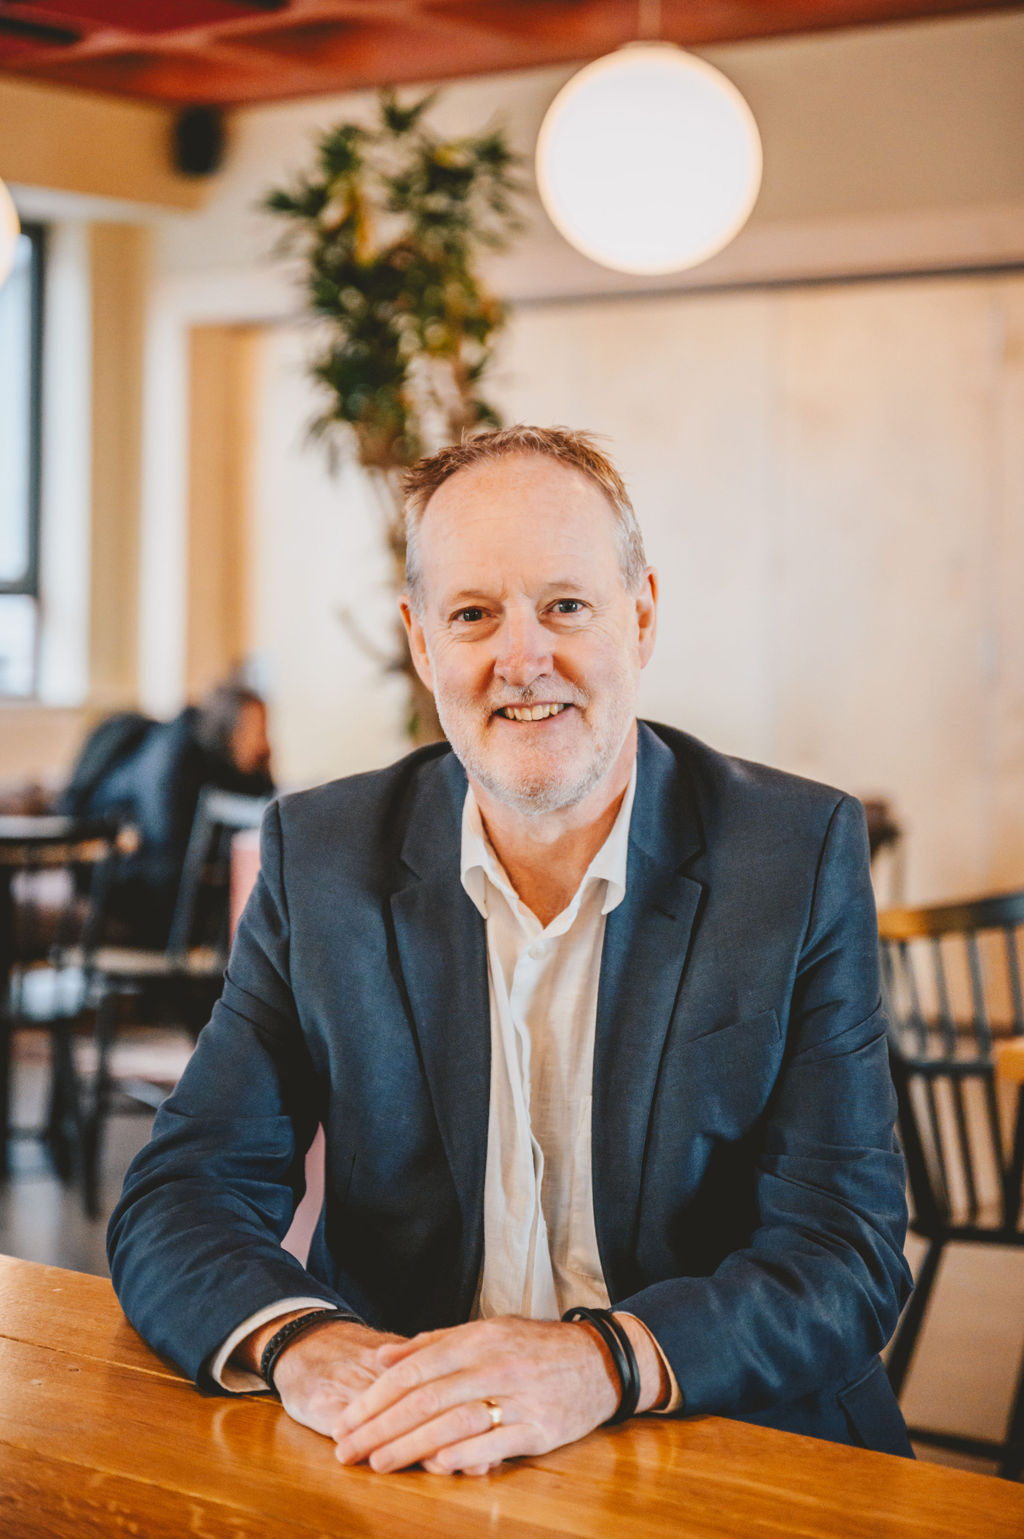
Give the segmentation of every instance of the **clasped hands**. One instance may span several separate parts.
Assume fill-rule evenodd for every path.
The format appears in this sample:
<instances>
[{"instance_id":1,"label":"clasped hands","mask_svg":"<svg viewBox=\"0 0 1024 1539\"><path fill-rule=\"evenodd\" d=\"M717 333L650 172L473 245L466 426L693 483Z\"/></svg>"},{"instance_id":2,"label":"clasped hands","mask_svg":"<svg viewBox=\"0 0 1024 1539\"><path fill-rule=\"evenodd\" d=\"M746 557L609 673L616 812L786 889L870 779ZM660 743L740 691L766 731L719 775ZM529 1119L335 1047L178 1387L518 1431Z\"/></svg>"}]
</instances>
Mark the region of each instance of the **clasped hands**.
<instances>
[{"instance_id":1,"label":"clasped hands","mask_svg":"<svg viewBox=\"0 0 1024 1539\"><path fill-rule=\"evenodd\" d=\"M425 1333L410 1339L379 1333L354 1323L326 1324L298 1338L278 1359L274 1378L283 1406L292 1418L335 1439L337 1458L348 1465L366 1461L377 1471L394 1471L418 1463L433 1473L485 1474L508 1457L546 1453L587 1434L614 1414L620 1397L617 1377L602 1341L588 1325L501 1317ZM649 1334L638 1321L626 1321L642 1373L639 1411L659 1403L664 1388L663 1369Z\"/></svg>"}]
</instances>

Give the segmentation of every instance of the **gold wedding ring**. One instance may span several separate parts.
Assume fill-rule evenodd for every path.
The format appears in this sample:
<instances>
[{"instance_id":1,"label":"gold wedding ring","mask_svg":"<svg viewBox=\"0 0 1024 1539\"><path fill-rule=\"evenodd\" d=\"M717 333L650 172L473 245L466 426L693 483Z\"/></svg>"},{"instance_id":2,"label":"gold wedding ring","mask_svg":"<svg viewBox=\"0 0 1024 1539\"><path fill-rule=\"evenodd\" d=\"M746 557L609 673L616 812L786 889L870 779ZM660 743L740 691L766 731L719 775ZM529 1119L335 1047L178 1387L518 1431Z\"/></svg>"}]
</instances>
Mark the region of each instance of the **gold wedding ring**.
<instances>
[{"instance_id":1,"label":"gold wedding ring","mask_svg":"<svg viewBox=\"0 0 1024 1539\"><path fill-rule=\"evenodd\" d=\"M503 1413L500 1405L492 1399L483 1399L482 1403L487 1410L490 1418L492 1430L501 1426L503 1421Z\"/></svg>"}]
</instances>

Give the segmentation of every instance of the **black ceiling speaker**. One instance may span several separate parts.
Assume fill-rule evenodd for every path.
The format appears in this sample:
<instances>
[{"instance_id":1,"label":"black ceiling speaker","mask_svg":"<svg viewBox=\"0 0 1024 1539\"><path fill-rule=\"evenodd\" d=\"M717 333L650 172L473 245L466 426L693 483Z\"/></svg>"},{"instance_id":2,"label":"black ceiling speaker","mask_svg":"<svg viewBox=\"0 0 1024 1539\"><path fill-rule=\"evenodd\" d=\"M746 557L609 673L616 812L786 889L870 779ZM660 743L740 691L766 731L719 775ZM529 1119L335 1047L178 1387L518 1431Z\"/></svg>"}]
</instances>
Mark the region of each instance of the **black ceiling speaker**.
<instances>
[{"instance_id":1,"label":"black ceiling speaker","mask_svg":"<svg viewBox=\"0 0 1024 1539\"><path fill-rule=\"evenodd\" d=\"M197 105L182 109L176 116L173 135L174 163L178 171L191 177L203 177L213 174L221 166L225 144L225 131L223 113L218 107Z\"/></svg>"}]
</instances>

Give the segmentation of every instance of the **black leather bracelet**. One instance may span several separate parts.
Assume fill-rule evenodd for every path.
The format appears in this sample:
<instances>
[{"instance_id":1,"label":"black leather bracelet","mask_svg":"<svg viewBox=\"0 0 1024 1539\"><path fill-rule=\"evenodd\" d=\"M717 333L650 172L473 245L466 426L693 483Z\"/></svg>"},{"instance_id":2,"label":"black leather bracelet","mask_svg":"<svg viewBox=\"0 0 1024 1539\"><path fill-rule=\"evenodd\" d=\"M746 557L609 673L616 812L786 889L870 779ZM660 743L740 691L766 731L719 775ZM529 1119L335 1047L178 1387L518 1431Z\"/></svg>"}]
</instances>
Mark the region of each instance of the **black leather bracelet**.
<instances>
[{"instance_id":1,"label":"black leather bracelet","mask_svg":"<svg viewBox=\"0 0 1024 1539\"><path fill-rule=\"evenodd\" d=\"M640 1395L640 1375L634 1348L626 1330L610 1310L579 1306L568 1310L562 1318L565 1323L587 1322L598 1331L608 1349L620 1381L620 1403L615 1413L608 1421L608 1425L618 1424L628 1419L635 1413Z\"/></svg>"},{"instance_id":2,"label":"black leather bracelet","mask_svg":"<svg viewBox=\"0 0 1024 1539\"><path fill-rule=\"evenodd\" d=\"M260 1358L259 1373L270 1389L276 1393L273 1372L277 1360L284 1348L307 1331L319 1325L329 1322L349 1322L360 1323L357 1317L334 1308L325 1307L311 1311L287 1321L266 1343Z\"/></svg>"}]
</instances>

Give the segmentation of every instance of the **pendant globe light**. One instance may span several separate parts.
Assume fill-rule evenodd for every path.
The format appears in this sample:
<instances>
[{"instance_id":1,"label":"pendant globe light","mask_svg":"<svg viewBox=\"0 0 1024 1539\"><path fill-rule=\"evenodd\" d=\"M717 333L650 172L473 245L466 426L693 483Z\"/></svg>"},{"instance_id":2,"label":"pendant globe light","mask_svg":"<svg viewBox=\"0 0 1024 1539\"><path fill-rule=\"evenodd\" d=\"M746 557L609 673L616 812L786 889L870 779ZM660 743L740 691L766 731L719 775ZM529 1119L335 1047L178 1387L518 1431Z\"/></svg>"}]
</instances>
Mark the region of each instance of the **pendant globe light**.
<instances>
[{"instance_id":1,"label":"pendant globe light","mask_svg":"<svg viewBox=\"0 0 1024 1539\"><path fill-rule=\"evenodd\" d=\"M6 186L0 180L0 286L5 281L13 265L18 237L20 233L20 225L14 205Z\"/></svg>"},{"instance_id":2,"label":"pendant globe light","mask_svg":"<svg viewBox=\"0 0 1024 1539\"><path fill-rule=\"evenodd\" d=\"M728 244L744 225L756 202L762 175L761 141L753 114L734 84L709 64L669 43L640 41L587 65L564 86L545 115L537 145L537 178L541 199L552 222L569 243L600 265L624 272L648 275L669 273L697 265Z\"/></svg>"}]
</instances>

